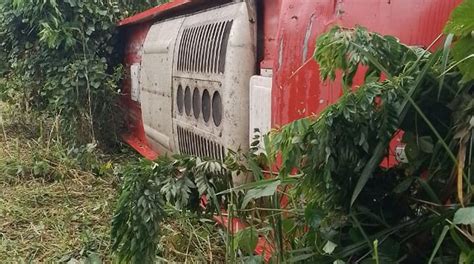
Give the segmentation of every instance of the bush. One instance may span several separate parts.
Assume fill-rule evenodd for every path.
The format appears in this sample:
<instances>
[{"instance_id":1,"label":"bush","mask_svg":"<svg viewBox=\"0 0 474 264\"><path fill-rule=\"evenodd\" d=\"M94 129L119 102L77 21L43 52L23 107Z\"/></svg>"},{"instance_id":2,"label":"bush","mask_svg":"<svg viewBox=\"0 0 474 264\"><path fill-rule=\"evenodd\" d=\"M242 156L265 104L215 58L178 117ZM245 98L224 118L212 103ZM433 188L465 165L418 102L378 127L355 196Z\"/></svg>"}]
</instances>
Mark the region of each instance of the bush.
<instances>
[{"instance_id":1,"label":"bush","mask_svg":"<svg viewBox=\"0 0 474 264\"><path fill-rule=\"evenodd\" d=\"M130 1L126 0L101 1L89 0L85 1L69 0L62 1L50 0L5 0L0 3L0 40L0 72L5 80L0 85L1 98L15 101L18 96L23 99L21 111L30 108L35 111L46 113L51 117L59 116L61 130L70 143L91 143L98 139L111 142L120 120L115 118L118 86L121 76L120 59L120 39L115 25L118 20L151 5L149 0Z\"/></svg>"}]
</instances>

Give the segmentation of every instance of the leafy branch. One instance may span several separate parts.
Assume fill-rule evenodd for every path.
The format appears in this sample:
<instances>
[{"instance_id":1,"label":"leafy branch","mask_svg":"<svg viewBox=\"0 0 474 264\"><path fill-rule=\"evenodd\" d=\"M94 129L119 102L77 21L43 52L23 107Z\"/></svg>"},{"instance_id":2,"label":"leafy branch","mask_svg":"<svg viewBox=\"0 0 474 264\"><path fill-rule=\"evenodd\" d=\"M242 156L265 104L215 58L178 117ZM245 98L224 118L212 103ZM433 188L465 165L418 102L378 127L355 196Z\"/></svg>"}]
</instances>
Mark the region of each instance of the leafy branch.
<instances>
[{"instance_id":1,"label":"leafy branch","mask_svg":"<svg viewBox=\"0 0 474 264\"><path fill-rule=\"evenodd\" d=\"M153 162L144 160L136 163L129 164L122 172L124 180L115 213L112 222L112 230L111 234L113 242L112 250L116 252L119 263L153 263L155 259L157 243L160 233L159 229L161 221L167 216L166 211L183 211L188 210L195 212L220 213L220 209L229 194L219 194L219 191L232 187L231 175L225 165L220 162L185 156L175 156L171 158L162 157Z\"/></svg>"}]
</instances>

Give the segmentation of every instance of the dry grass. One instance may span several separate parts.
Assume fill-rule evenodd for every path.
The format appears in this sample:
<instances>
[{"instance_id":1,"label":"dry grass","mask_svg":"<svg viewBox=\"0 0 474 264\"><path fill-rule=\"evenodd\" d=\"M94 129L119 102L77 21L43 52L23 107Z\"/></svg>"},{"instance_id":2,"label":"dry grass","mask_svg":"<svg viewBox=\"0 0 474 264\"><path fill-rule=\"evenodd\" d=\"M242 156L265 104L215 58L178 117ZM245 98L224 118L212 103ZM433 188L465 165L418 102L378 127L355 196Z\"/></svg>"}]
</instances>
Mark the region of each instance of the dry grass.
<instances>
[{"instance_id":1,"label":"dry grass","mask_svg":"<svg viewBox=\"0 0 474 264\"><path fill-rule=\"evenodd\" d=\"M119 181L110 171L99 177L88 171L81 169L74 161L74 157L69 157L63 153L60 146L54 149L54 141L44 142L51 133L47 130L35 128L36 123L28 124L10 121L20 119L11 117L4 120L0 118L0 263L62 263L79 261L87 263L112 263L110 247L110 223L113 213ZM183 215L173 215L162 227L163 234L159 248L163 262L176 263L223 263L225 259L225 246L223 240L223 233L213 223L195 216ZM135 154L123 154L101 157L102 162L115 165L126 163ZM32 175L34 166L38 161L47 163L51 168L46 175ZM23 173L17 174L17 167L22 169ZM3 107L0 103L0 115ZM41 136L43 142L37 141Z\"/></svg>"},{"instance_id":2,"label":"dry grass","mask_svg":"<svg viewBox=\"0 0 474 264\"><path fill-rule=\"evenodd\" d=\"M68 179L63 182L68 190L66 194L63 184L56 182L48 183L37 180L24 181L17 184L0 184L0 259L5 263L28 262L32 261L41 263L50 262L66 261L71 258L80 259L89 256L93 253L97 253L103 260L108 261L109 243L109 223L115 196L115 192L110 182L85 175L80 179Z\"/></svg>"},{"instance_id":3,"label":"dry grass","mask_svg":"<svg viewBox=\"0 0 474 264\"><path fill-rule=\"evenodd\" d=\"M201 219L193 215L181 214L183 215L173 215L170 219L162 225L162 231L163 235L160 240L159 250L162 258L170 263L225 263L226 246L225 245L225 233L215 225L215 223L205 218Z\"/></svg>"},{"instance_id":4,"label":"dry grass","mask_svg":"<svg viewBox=\"0 0 474 264\"><path fill-rule=\"evenodd\" d=\"M40 160L52 167L55 175L60 175L52 178L48 175L30 175L31 168L21 168L29 173L15 174L16 168L26 167L32 163L33 155L38 162L38 153L46 156L48 152L39 148L51 147L51 141L46 144L37 143L38 132L10 118L1 122L0 147L0 263L51 263L66 262L72 259L81 260L91 260L99 258L106 263L111 261L109 246L109 230L110 222L116 197L116 181L112 175L108 174L98 177L89 172L84 171L68 162L61 163L55 156L51 158L40 156Z\"/></svg>"}]
</instances>

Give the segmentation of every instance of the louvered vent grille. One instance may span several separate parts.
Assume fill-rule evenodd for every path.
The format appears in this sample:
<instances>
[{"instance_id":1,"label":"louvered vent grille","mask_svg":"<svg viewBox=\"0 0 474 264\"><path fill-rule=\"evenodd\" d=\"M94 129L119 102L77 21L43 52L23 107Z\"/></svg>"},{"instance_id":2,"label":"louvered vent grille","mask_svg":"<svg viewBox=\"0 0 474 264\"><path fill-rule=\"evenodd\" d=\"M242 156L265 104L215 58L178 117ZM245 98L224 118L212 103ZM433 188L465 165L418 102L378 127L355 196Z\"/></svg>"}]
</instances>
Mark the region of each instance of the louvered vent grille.
<instances>
[{"instance_id":1,"label":"louvered vent grille","mask_svg":"<svg viewBox=\"0 0 474 264\"><path fill-rule=\"evenodd\" d=\"M220 22L193 27L184 28L179 47L177 63L177 70L185 72L208 73L225 73L225 60L230 31L231 31L233 20Z\"/></svg>"},{"instance_id":2,"label":"louvered vent grille","mask_svg":"<svg viewBox=\"0 0 474 264\"><path fill-rule=\"evenodd\" d=\"M225 156L225 148L221 145L213 141L196 134L179 126L177 126L178 141L180 153L202 157L211 158L217 160L224 160Z\"/></svg>"}]
</instances>

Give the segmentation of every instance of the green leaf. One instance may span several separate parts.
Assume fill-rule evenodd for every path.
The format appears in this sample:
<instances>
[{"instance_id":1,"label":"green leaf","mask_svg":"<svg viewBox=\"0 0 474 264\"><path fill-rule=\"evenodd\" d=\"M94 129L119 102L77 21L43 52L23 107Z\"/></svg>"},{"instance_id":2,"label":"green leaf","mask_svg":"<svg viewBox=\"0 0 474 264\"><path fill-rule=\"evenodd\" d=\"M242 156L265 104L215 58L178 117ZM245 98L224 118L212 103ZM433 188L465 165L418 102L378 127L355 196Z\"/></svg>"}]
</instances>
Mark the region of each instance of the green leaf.
<instances>
[{"instance_id":1,"label":"green leaf","mask_svg":"<svg viewBox=\"0 0 474 264\"><path fill-rule=\"evenodd\" d=\"M288 178L282 179L274 179L276 178L270 179L266 179L258 181L252 182L238 186L238 187L231 188L220 192L215 195L219 195L226 194L233 192L244 190L248 190L258 188L263 188L270 184L274 183L276 181L280 181L280 185L295 184L298 182L298 178L302 177L300 176L302 175L291 175L293 176Z\"/></svg>"},{"instance_id":2,"label":"green leaf","mask_svg":"<svg viewBox=\"0 0 474 264\"><path fill-rule=\"evenodd\" d=\"M250 255L253 254L258 242L258 233L256 229L252 226L239 231L236 235L234 241L235 245L239 248L245 253Z\"/></svg>"},{"instance_id":3,"label":"green leaf","mask_svg":"<svg viewBox=\"0 0 474 264\"><path fill-rule=\"evenodd\" d=\"M422 137L418 138L418 142L421 150L426 153L433 153L434 146L432 138L429 136L424 136L426 137Z\"/></svg>"},{"instance_id":4,"label":"green leaf","mask_svg":"<svg viewBox=\"0 0 474 264\"><path fill-rule=\"evenodd\" d=\"M388 238L380 244L379 247L380 256L383 258L388 258L394 260L395 260L399 257L400 249L400 244L401 242L391 238Z\"/></svg>"},{"instance_id":5,"label":"green leaf","mask_svg":"<svg viewBox=\"0 0 474 264\"><path fill-rule=\"evenodd\" d=\"M280 179L267 184L264 188L258 188L249 190L246 194L243 200L241 208L244 209L252 199L253 200L260 198L274 195L278 187L281 183Z\"/></svg>"},{"instance_id":6,"label":"green leaf","mask_svg":"<svg viewBox=\"0 0 474 264\"><path fill-rule=\"evenodd\" d=\"M102 262L102 261L98 254L96 253L90 253L85 260L84 264L101 264Z\"/></svg>"},{"instance_id":7,"label":"green leaf","mask_svg":"<svg viewBox=\"0 0 474 264\"><path fill-rule=\"evenodd\" d=\"M246 256L242 258L242 263L249 264L261 264L265 263L263 256Z\"/></svg>"},{"instance_id":8,"label":"green leaf","mask_svg":"<svg viewBox=\"0 0 474 264\"><path fill-rule=\"evenodd\" d=\"M313 207L314 206L308 205L305 210L305 215L306 223L311 227L315 229L319 228L320 225L325 215L323 211L321 209Z\"/></svg>"},{"instance_id":9,"label":"green leaf","mask_svg":"<svg viewBox=\"0 0 474 264\"><path fill-rule=\"evenodd\" d=\"M459 260L458 264L470 264L474 263L474 250L472 250L468 253L462 252L459 257Z\"/></svg>"},{"instance_id":10,"label":"green leaf","mask_svg":"<svg viewBox=\"0 0 474 264\"><path fill-rule=\"evenodd\" d=\"M454 36L453 34L449 34L446 38L443 49L442 64L442 72L444 72L446 70L449 57L451 51L451 47ZM440 99L441 93L444 85L445 79L445 75L444 73L441 77L439 84L438 93L438 100Z\"/></svg>"},{"instance_id":11,"label":"green leaf","mask_svg":"<svg viewBox=\"0 0 474 264\"><path fill-rule=\"evenodd\" d=\"M417 180L418 182L428 195L430 197L431 201L436 203L441 204L441 202L439 198L436 193L426 180L419 178L417 178Z\"/></svg>"},{"instance_id":12,"label":"green leaf","mask_svg":"<svg viewBox=\"0 0 474 264\"><path fill-rule=\"evenodd\" d=\"M465 242L463 238L461 238L457 232L459 232L454 228L450 228L450 233L451 237L455 243L459 248L463 252L468 254L471 250L469 245Z\"/></svg>"},{"instance_id":13,"label":"green leaf","mask_svg":"<svg viewBox=\"0 0 474 264\"><path fill-rule=\"evenodd\" d=\"M383 157L389 141L385 140L384 142L379 142L379 143L374 150L371 158L364 168L353 192L353 194L351 200L351 204L352 206L365 186L367 182L372 175L372 174L375 169L380 163Z\"/></svg>"},{"instance_id":14,"label":"green leaf","mask_svg":"<svg viewBox=\"0 0 474 264\"><path fill-rule=\"evenodd\" d=\"M469 207L467 208L461 208L457 210L454 216L453 223L455 224L470 225L474 224L474 207Z\"/></svg>"},{"instance_id":15,"label":"green leaf","mask_svg":"<svg viewBox=\"0 0 474 264\"><path fill-rule=\"evenodd\" d=\"M415 179L414 177L409 177L405 179L400 183L393 189L393 192L399 194L404 192L407 191L412 184Z\"/></svg>"},{"instance_id":16,"label":"green leaf","mask_svg":"<svg viewBox=\"0 0 474 264\"><path fill-rule=\"evenodd\" d=\"M286 235L288 235L295 229L296 225L296 224L294 220L290 218L287 218L282 220L282 228Z\"/></svg>"},{"instance_id":17,"label":"green leaf","mask_svg":"<svg viewBox=\"0 0 474 264\"><path fill-rule=\"evenodd\" d=\"M307 260L316 255L315 253L308 253L304 254L296 255L287 260L290 263L300 263L304 261L305 260Z\"/></svg>"},{"instance_id":18,"label":"green leaf","mask_svg":"<svg viewBox=\"0 0 474 264\"><path fill-rule=\"evenodd\" d=\"M473 30L474 32L474 21L473 17L474 11L474 1L470 0L464 0L459 6L454 9L449 20L444 29L444 33L451 33L456 35L463 36L470 35Z\"/></svg>"},{"instance_id":19,"label":"green leaf","mask_svg":"<svg viewBox=\"0 0 474 264\"><path fill-rule=\"evenodd\" d=\"M455 42L453 49L452 47L452 52L454 59L458 62L457 66L463 75L463 80L466 81L473 80L474 78L474 37L470 36L462 38Z\"/></svg>"}]
</instances>

